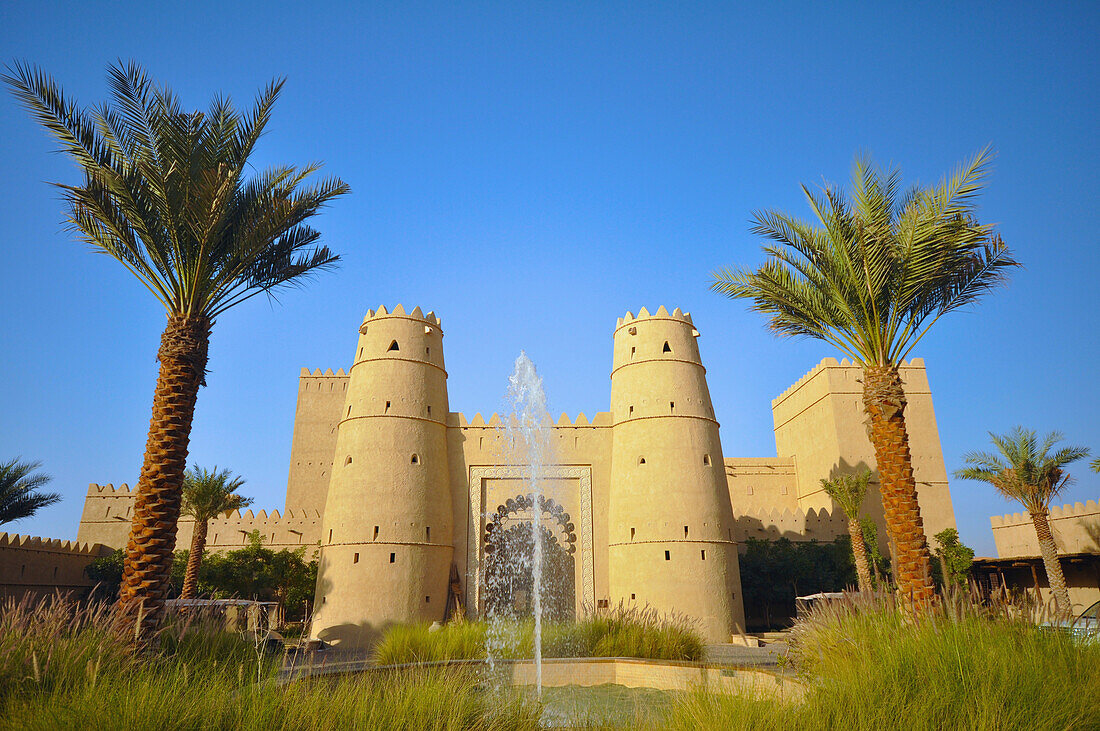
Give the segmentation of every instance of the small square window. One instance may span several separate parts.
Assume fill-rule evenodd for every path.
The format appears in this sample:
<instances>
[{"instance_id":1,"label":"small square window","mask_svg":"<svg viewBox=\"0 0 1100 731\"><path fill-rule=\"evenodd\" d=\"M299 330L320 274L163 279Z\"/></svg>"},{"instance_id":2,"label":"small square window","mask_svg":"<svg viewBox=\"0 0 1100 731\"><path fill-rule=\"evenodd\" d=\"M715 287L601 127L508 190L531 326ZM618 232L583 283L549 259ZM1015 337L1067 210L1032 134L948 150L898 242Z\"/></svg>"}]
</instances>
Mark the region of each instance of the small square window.
<instances>
[{"instance_id":1,"label":"small square window","mask_svg":"<svg viewBox=\"0 0 1100 731\"><path fill-rule=\"evenodd\" d=\"M395 564L395 553L390 552L389 557L389 563L393 564L394 562Z\"/></svg>"},{"instance_id":2,"label":"small square window","mask_svg":"<svg viewBox=\"0 0 1100 731\"><path fill-rule=\"evenodd\" d=\"M670 551L666 550L664 553L665 555L665 559L666 561L670 561Z\"/></svg>"}]
</instances>

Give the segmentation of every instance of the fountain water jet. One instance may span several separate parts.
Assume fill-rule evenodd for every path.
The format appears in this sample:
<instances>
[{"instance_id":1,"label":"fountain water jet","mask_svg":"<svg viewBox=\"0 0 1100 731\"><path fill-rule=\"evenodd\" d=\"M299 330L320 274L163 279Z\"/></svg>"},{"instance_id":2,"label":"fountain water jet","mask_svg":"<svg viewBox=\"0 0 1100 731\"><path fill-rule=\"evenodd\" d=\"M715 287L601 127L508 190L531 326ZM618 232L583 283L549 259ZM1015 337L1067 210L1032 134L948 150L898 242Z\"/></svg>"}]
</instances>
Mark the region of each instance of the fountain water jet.
<instances>
[{"instance_id":1,"label":"fountain water jet","mask_svg":"<svg viewBox=\"0 0 1100 731\"><path fill-rule=\"evenodd\" d=\"M509 380L507 400L512 410L505 424L505 438L512 447L512 458L526 464L527 499L530 503L532 548L530 556L517 559L530 562L532 580L531 601L534 625L533 646L536 691L541 699L542 675L542 647L541 636L543 613L543 529L541 524L544 501L542 496L544 468L550 458L550 431L552 426L542 382L533 363L525 353L521 351ZM494 664L494 646L502 643L504 628L503 617L491 617L491 626L487 639L490 664Z\"/></svg>"}]
</instances>

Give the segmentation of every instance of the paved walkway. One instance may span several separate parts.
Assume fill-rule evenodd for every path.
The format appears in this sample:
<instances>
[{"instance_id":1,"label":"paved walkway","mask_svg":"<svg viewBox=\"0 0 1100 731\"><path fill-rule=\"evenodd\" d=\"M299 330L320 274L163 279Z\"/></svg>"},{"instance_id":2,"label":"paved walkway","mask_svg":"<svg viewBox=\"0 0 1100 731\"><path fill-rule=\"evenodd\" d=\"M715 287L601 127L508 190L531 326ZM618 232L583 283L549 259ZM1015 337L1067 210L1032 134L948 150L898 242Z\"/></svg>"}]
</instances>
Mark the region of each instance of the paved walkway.
<instances>
[{"instance_id":1,"label":"paved walkway","mask_svg":"<svg viewBox=\"0 0 1100 731\"><path fill-rule=\"evenodd\" d=\"M774 668L779 664L780 658L786 656L788 647L785 641L768 642L764 647L750 647L734 644L715 644L706 646L706 659L708 663L749 667Z\"/></svg>"}]
</instances>

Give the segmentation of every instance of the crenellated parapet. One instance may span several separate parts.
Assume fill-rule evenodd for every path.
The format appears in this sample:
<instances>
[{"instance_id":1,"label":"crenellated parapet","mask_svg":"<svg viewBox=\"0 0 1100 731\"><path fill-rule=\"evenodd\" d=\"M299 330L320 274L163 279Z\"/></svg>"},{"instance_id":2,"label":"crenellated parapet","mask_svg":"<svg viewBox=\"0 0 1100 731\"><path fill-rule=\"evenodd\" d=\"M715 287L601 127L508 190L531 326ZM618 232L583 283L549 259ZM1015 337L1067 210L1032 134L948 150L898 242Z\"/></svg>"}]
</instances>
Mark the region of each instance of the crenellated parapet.
<instances>
[{"instance_id":1,"label":"crenellated parapet","mask_svg":"<svg viewBox=\"0 0 1100 731\"><path fill-rule=\"evenodd\" d=\"M807 510L786 508L788 509L767 509L742 512L738 511L736 519L740 539L760 539L775 540L781 538L786 538L796 542L813 540L827 542L848 534L848 520L843 511L811 508Z\"/></svg>"},{"instance_id":2,"label":"crenellated parapet","mask_svg":"<svg viewBox=\"0 0 1100 731\"><path fill-rule=\"evenodd\" d=\"M1058 549L1064 553L1100 553L1100 505L1095 499L1084 502L1051 507L1048 513L1048 521ZM998 554L1000 558L1031 557L1040 555L1038 543L1031 515L1025 511L991 517L990 521Z\"/></svg>"},{"instance_id":3,"label":"crenellated parapet","mask_svg":"<svg viewBox=\"0 0 1100 731\"><path fill-rule=\"evenodd\" d=\"M65 540L17 534L0 533L0 548L10 548L76 555L98 557L104 553L102 545L82 542L74 540Z\"/></svg>"},{"instance_id":4,"label":"crenellated parapet","mask_svg":"<svg viewBox=\"0 0 1100 731\"><path fill-rule=\"evenodd\" d=\"M824 373L829 369L855 369L861 372L862 368L859 364L846 358L841 359L839 363L835 357L826 357L787 388L778 396L771 401L773 408L780 404L790 396L796 393L815 378ZM923 358L915 358L911 360L905 360L899 367L904 380L907 371L926 368Z\"/></svg>"},{"instance_id":5,"label":"crenellated parapet","mask_svg":"<svg viewBox=\"0 0 1100 731\"><path fill-rule=\"evenodd\" d=\"M368 310L363 320L365 326L369 321L380 318L393 318L397 317L413 320L420 320L437 328L441 326L441 320L432 310L427 313L423 313L420 307L416 306L411 312L406 313L403 305L399 303L392 310L388 310L384 305L375 310Z\"/></svg>"},{"instance_id":6,"label":"crenellated parapet","mask_svg":"<svg viewBox=\"0 0 1100 731\"><path fill-rule=\"evenodd\" d=\"M112 552L111 548L98 544L15 534L0 533L0 599L8 598L33 600L59 592L81 594L91 587L91 582L84 574L84 570L94 559Z\"/></svg>"},{"instance_id":7,"label":"crenellated parapet","mask_svg":"<svg viewBox=\"0 0 1100 731\"><path fill-rule=\"evenodd\" d=\"M645 306L641 308L636 316L632 312L628 311L625 316L617 319L616 329L622 328L625 325L633 325L642 320L664 319L681 321L693 326L693 322L690 313L684 313L679 308L675 308L672 313L669 313L666 308L662 305L651 315Z\"/></svg>"},{"instance_id":8,"label":"crenellated parapet","mask_svg":"<svg viewBox=\"0 0 1100 731\"><path fill-rule=\"evenodd\" d=\"M567 413L562 413L556 421L550 425L555 428L607 428L612 426L612 416L610 412L597 412L590 421L582 411L574 418L570 418ZM504 417L494 411L487 420L479 411L469 421L464 414L458 413L449 414L448 426L452 427L502 429L505 425Z\"/></svg>"}]
</instances>

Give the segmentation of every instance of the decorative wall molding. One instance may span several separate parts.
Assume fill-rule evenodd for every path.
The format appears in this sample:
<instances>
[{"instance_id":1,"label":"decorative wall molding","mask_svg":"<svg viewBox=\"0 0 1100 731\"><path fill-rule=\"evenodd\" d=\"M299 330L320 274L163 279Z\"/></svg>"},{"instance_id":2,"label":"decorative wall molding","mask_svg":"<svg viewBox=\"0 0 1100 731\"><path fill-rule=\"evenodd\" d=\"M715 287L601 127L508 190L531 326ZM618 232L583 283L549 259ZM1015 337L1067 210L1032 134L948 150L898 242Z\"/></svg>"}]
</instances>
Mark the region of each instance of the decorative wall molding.
<instances>
[{"instance_id":1,"label":"decorative wall molding","mask_svg":"<svg viewBox=\"0 0 1100 731\"><path fill-rule=\"evenodd\" d=\"M470 511L467 534L467 582L468 608L480 615L482 610L480 588L482 570L484 521L488 511L485 505L485 481L491 479L525 479L528 475L528 467L524 465L507 465L503 466L470 466L469 499ZM544 467L544 477L551 480L574 479L579 481L580 513L580 557L582 580L582 602L588 606L595 606L593 551L592 494L591 466L562 466L554 465Z\"/></svg>"}]
</instances>

